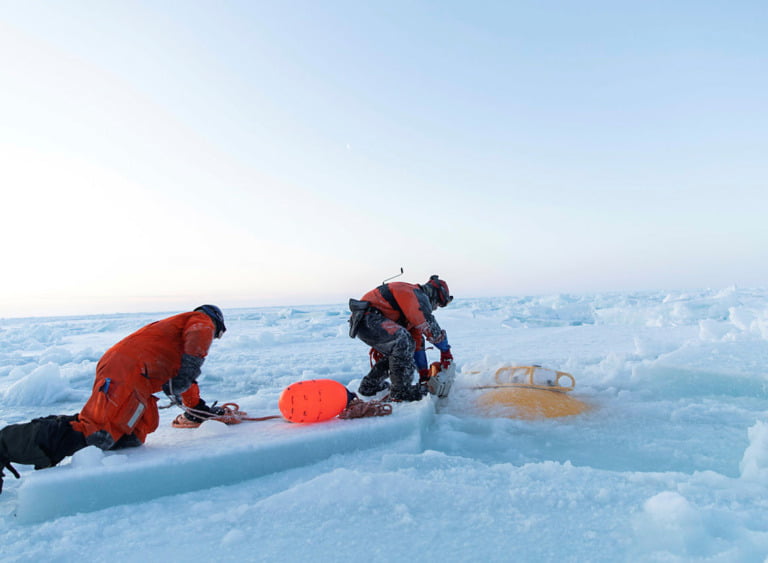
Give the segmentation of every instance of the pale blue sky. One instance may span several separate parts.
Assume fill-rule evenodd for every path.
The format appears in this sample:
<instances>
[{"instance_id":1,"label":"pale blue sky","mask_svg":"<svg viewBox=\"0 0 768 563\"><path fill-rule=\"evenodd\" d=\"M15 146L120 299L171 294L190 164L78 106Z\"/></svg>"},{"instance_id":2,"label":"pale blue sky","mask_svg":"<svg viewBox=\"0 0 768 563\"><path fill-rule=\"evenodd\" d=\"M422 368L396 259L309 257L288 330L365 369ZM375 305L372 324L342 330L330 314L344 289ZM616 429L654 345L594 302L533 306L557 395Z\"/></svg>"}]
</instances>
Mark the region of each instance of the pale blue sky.
<instances>
[{"instance_id":1,"label":"pale blue sky","mask_svg":"<svg viewBox=\"0 0 768 563\"><path fill-rule=\"evenodd\" d=\"M0 183L5 198L1 228L4 261L0 290L0 316L182 309L207 301L229 306L342 302L360 295L404 266L407 281L422 282L433 272L445 277L458 297L767 284L768 189L768 5L763 2L358 2L354 1L186 2L0 2Z\"/></svg>"}]
</instances>

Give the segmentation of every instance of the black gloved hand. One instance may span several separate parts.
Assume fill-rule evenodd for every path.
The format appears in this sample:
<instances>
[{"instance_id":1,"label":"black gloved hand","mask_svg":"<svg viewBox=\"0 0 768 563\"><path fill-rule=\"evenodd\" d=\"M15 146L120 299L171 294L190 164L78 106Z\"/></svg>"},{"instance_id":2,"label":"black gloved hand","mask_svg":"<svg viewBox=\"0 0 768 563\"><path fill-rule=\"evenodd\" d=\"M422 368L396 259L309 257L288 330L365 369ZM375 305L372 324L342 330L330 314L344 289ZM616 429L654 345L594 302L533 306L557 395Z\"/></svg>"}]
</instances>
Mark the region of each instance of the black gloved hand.
<instances>
[{"instance_id":1,"label":"black gloved hand","mask_svg":"<svg viewBox=\"0 0 768 563\"><path fill-rule=\"evenodd\" d=\"M197 405L190 411L188 410L184 413L185 417L194 422L202 422L211 417L224 415L226 411L224 408L216 406L216 401L209 407L202 398Z\"/></svg>"}]
</instances>

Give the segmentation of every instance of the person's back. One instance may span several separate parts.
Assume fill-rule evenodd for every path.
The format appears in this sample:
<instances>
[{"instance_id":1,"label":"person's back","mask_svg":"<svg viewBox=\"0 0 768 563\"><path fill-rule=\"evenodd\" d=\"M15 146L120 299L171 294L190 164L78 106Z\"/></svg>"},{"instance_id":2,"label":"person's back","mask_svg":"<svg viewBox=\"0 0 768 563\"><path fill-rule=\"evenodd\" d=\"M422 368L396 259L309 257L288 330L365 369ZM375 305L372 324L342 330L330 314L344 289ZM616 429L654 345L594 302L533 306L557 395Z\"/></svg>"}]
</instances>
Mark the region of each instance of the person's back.
<instances>
[{"instance_id":1,"label":"person's back","mask_svg":"<svg viewBox=\"0 0 768 563\"><path fill-rule=\"evenodd\" d=\"M108 373L110 377L120 379L130 379L140 386L148 385L153 393L161 390L163 384L178 373L184 354L199 358L205 358L214 336L215 328L213 321L202 312L194 311L176 315L150 324L129 335L108 349L97 364L96 386L99 382L101 374Z\"/></svg>"}]
</instances>

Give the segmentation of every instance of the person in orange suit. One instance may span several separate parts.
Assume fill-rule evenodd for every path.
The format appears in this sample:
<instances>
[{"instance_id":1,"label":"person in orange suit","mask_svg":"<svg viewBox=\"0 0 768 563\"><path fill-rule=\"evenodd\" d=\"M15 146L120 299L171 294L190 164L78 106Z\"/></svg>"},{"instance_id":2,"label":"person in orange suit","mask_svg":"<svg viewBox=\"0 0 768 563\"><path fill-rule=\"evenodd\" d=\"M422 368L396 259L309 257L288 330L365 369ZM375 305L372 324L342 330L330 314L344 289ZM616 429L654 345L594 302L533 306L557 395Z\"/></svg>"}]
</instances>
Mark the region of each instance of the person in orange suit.
<instances>
[{"instance_id":1,"label":"person in orange suit","mask_svg":"<svg viewBox=\"0 0 768 563\"><path fill-rule=\"evenodd\" d=\"M91 396L79 413L74 415L56 415L35 419L27 423L9 425L0 430L0 492L2 488L2 469L6 468L19 477L11 463L30 464L39 469L56 465L64 458L87 446L93 445L105 450L138 446L144 443L146 436L158 428L159 418L156 393L162 391L174 402L186 410L183 416L195 423L224 412L215 406L209 407L200 397L197 379L212 342L226 332L222 311L216 305L203 305L190 312L183 313L149 324L112 346L98 362Z\"/></svg>"},{"instance_id":2,"label":"person in orange suit","mask_svg":"<svg viewBox=\"0 0 768 563\"><path fill-rule=\"evenodd\" d=\"M441 363L445 368L454 360L445 331L440 328L432 313L439 307L445 307L453 300L446 282L434 274L425 284L413 284L402 282L385 283L363 295L361 300L350 299L350 336L359 338L371 347L371 358L375 362L370 371L362 380L357 392L364 396L371 396L390 387L387 378L391 381L390 398L395 401L418 401L426 394L425 385L412 385L414 368L418 368L421 383L425 383L428 377L428 368L425 347L425 339L441 350Z\"/></svg>"},{"instance_id":3,"label":"person in orange suit","mask_svg":"<svg viewBox=\"0 0 768 563\"><path fill-rule=\"evenodd\" d=\"M221 309L213 305L204 305L191 312L179 314L150 324L120 341L107 351L98 363L92 395L79 414L78 421L72 422L72 427L83 434L88 445L96 445L103 450L138 445L144 442L147 435L157 429L159 417L154 393L162 391L176 404L204 412L211 412L201 397L196 380L213 339L221 337L226 329Z\"/></svg>"}]
</instances>

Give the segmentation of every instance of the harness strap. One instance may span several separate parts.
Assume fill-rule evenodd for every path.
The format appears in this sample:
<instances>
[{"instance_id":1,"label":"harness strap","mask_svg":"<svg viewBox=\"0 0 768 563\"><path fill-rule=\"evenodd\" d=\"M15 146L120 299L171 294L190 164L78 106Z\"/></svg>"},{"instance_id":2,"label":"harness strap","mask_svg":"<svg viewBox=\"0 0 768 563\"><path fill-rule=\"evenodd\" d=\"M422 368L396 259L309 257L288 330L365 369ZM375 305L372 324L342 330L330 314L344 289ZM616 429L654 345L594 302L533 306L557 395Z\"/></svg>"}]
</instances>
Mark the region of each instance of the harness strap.
<instances>
[{"instance_id":1,"label":"harness strap","mask_svg":"<svg viewBox=\"0 0 768 563\"><path fill-rule=\"evenodd\" d=\"M399 313L399 317L396 322L401 325L406 326L407 322L407 318L403 312L401 308L390 289L388 284L383 284L377 288L382 296L397 313Z\"/></svg>"}]
</instances>

